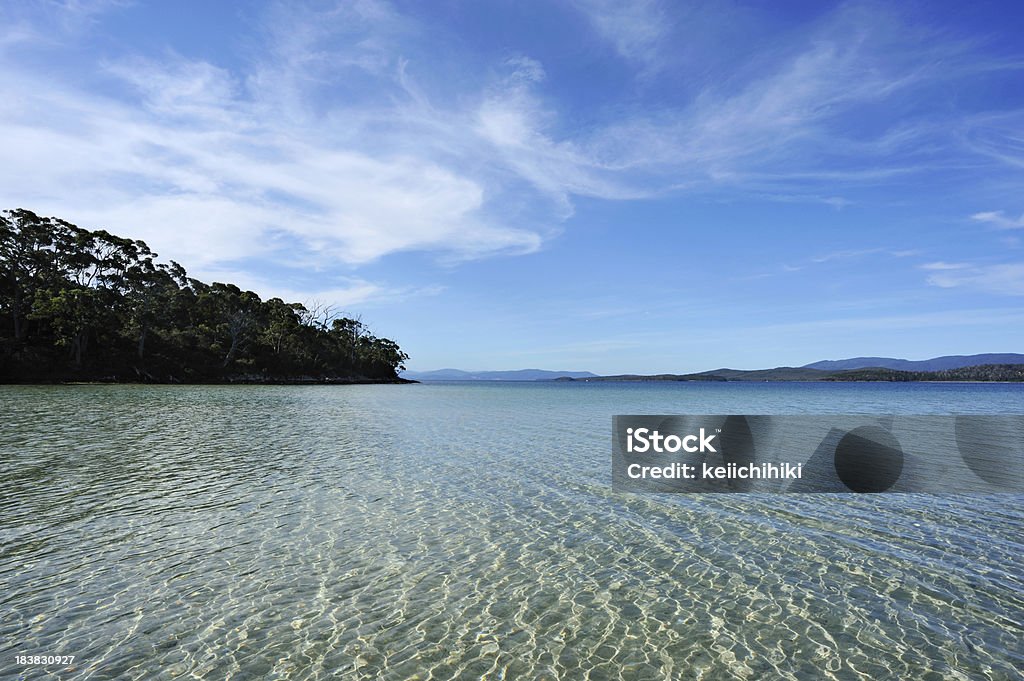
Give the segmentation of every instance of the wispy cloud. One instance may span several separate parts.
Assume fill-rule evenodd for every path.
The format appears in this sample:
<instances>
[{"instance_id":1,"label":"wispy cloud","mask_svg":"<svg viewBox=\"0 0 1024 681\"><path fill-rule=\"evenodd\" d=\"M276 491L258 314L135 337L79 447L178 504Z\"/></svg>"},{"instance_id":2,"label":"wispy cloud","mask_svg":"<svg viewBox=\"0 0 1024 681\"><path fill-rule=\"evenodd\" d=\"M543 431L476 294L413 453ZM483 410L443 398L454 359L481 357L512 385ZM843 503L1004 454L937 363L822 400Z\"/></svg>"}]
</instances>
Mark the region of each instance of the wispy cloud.
<instances>
[{"instance_id":1,"label":"wispy cloud","mask_svg":"<svg viewBox=\"0 0 1024 681\"><path fill-rule=\"evenodd\" d=\"M824 263L839 260L859 259L865 256L880 253L885 251L885 249L879 248L871 248L867 249L849 249L830 252L813 257L811 261L815 263Z\"/></svg>"},{"instance_id":2,"label":"wispy cloud","mask_svg":"<svg viewBox=\"0 0 1024 681\"><path fill-rule=\"evenodd\" d=\"M101 64L106 74L124 82L135 93L128 100L98 95L66 82L35 88L39 76L13 68L0 75L3 90L32 93L0 110L0 134L11 143L4 148L3 199L151 240L169 255L200 265L273 254L282 235L290 252L297 247L308 257L359 264L402 250L433 250L465 257L536 251L543 237L537 230L508 225L485 204L494 169L467 174L471 158L449 159L429 145L402 139L414 125L405 119L385 130L371 129L404 114L393 107L381 110L377 102L348 116L316 115L314 103L302 98L291 100L307 107L297 122L291 113L267 107L264 98L300 75L263 72L249 81L209 63L168 55L159 62L135 58ZM306 64L293 45L289 53L297 63Z\"/></svg>"},{"instance_id":3,"label":"wispy cloud","mask_svg":"<svg viewBox=\"0 0 1024 681\"><path fill-rule=\"evenodd\" d=\"M656 0L639 0L635 2L617 2L613 0L574 0L573 4L585 15L599 35L609 42L622 57L649 67L657 63L664 51L664 42L668 36L669 16Z\"/></svg>"},{"instance_id":4,"label":"wispy cloud","mask_svg":"<svg viewBox=\"0 0 1024 681\"><path fill-rule=\"evenodd\" d=\"M958 125L963 143L972 151L1006 166L1017 169L1024 168L1024 136L1020 132L1024 127L1024 112L1019 109L1013 109L996 113L984 112L965 117ZM1018 71L1024 69L1024 65L1020 61L1007 63L1002 61L993 63L993 68L1000 68Z\"/></svg>"},{"instance_id":5,"label":"wispy cloud","mask_svg":"<svg viewBox=\"0 0 1024 681\"><path fill-rule=\"evenodd\" d=\"M971 265L964 263L950 263L942 261L936 261L938 262L927 263L919 266L921 269L929 271L941 271L963 270L971 267Z\"/></svg>"},{"instance_id":6,"label":"wispy cloud","mask_svg":"<svg viewBox=\"0 0 1024 681\"><path fill-rule=\"evenodd\" d=\"M905 258L921 254L918 249L893 249L881 247L836 250L824 253L811 257L801 264L784 263L781 268L785 272L795 272L800 271L811 265L823 265L829 263L858 260L871 256L881 256L891 258ZM767 273L759 276L771 276Z\"/></svg>"},{"instance_id":7,"label":"wispy cloud","mask_svg":"<svg viewBox=\"0 0 1024 681\"><path fill-rule=\"evenodd\" d=\"M1024 263L980 264L954 263L940 263L924 265L923 268L932 272L926 279L929 284L943 288L965 288L1003 295L1024 296Z\"/></svg>"},{"instance_id":8,"label":"wispy cloud","mask_svg":"<svg viewBox=\"0 0 1024 681\"><path fill-rule=\"evenodd\" d=\"M945 329L961 326L989 326L1004 323L1019 323L1024 321L1024 313L1018 308L967 308L962 309L911 314L902 314L848 317L764 325L755 327L766 332L771 331L798 332L841 331L846 330L853 331L923 329Z\"/></svg>"},{"instance_id":9,"label":"wispy cloud","mask_svg":"<svg viewBox=\"0 0 1024 681\"><path fill-rule=\"evenodd\" d=\"M543 63L521 53L476 68L467 54L460 65L473 76L460 88L458 75L434 72L432 35L421 22L382 0L363 0L324 8L292 3L272 6L254 36L249 58L222 64L175 54L127 54L77 66L82 78L51 73L24 58L41 23L19 12L3 40L18 40L22 50L0 50L0 89L20 94L0 104L0 203L28 207L148 240L164 255L209 272L270 259L298 268L335 266L346 272L398 252L427 251L449 261L536 252L573 215L576 198L629 199L722 188L844 207L851 202L832 192L927 171L929 155L962 141L929 116L891 119L871 130L845 132L860 111L883 112L890 100L952 77L943 58L984 71L987 66L956 45L937 45L890 13L853 4L826 14L801 35L736 66L734 77L702 88L684 101L664 100L578 126L565 116ZM658 63L679 23L671 5L580 0L578 9L618 54L648 73ZM45 17L61 25L69 45L112 3L70 3ZM999 213L978 213L974 219L1009 228L1022 224ZM970 119L971 145L982 145L987 118ZM873 250L823 254L814 263L877 252ZM1004 117L989 121L1000 135L1008 123Z\"/></svg>"},{"instance_id":10,"label":"wispy cloud","mask_svg":"<svg viewBox=\"0 0 1024 681\"><path fill-rule=\"evenodd\" d=\"M0 54L12 47L48 48L59 47L66 38L86 31L96 24L99 18L107 12L128 6L132 0L51 0L45 3L25 2L9 2L0 4Z\"/></svg>"},{"instance_id":11,"label":"wispy cloud","mask_svg":"<svg viewBox=\"0 0 1024 681\"><path fill-rule=\"evenodd\" d=\"M998 228L1003 229L1024 229L1024 214L1017 218L1007 217L1003 211L990 211L976 213L971 216L971 219L980 222L993 225Z\"/></svg>"},{"instance_id":12,"label":"wispy cloud","mask_svg":"<svg viewBox=\"0 0 1024 681\"><path fill-rule=\"evenodd\" d=\"M778 202L785 203L792 203L813 204L818 203L830 206L837 210L841 210L855 203L854 201L840 196L823 196L814 194L798 193L760 193L752 192L750 196Z\"/></svg>"},{"instance_id":13,"label":"wispy cloud","mask_svg":"<svg viewBox=\"0 0 1024 681\"><path fill-rule=\"evenodd\" d=\"M338 310L353 309L356 305L361 309L437 295L443 292L444 287L436 284L423 286L398 286L375 282L356 276L339 277L335 275L322 277L315 286L300 278L293 279L276 277L272 278L243 269L214 268L202 272L208 281L230 282L245 290L254 291L266 299L278 297L288 302L297 302L312 306L319 304L329 305Z\"/></svg>"}]
</instances>

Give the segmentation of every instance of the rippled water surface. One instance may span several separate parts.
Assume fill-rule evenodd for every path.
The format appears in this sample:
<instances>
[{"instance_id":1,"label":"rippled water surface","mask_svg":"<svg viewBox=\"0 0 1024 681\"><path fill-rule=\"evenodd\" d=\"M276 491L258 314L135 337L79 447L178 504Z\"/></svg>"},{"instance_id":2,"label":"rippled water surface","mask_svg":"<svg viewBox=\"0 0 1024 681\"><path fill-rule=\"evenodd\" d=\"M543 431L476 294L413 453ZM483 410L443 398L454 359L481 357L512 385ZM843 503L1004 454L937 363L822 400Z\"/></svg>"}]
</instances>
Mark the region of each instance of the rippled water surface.
<instances>
[{"instance_id":1,"label":"rippled water surface","mask_svg":"<svg viewBox=\"0 0 1024 681\"><path fill-rule=\"evenodd\" d=\"M1019 413L1024 410L1024 385L750 384L428 384L404 386L102 386L0 387L0 677L110 679L522 678L527 679L1014 679L1024 670L1024 502L1020 495L944 497L919 495L647 496L612 494L610 487L610 425L615 413ZM29 667L16 663L15 655L75 655L73 664Z\"/></svg>"}]
</instances>

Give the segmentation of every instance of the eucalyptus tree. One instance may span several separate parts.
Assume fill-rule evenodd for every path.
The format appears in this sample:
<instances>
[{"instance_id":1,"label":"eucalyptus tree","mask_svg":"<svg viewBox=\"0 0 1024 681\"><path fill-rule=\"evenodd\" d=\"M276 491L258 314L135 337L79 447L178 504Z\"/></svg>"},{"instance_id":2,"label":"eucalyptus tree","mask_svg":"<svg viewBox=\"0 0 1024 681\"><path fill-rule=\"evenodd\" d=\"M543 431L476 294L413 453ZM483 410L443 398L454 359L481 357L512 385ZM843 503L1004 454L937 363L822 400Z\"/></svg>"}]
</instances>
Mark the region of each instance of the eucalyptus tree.
<instances>
[{"instance_id":1,"label":"eucalyptus tree","mask_svg":"<svg viewBox=\"0 0 1024 681\"><path fill-rule=\"evenodd\" d=\"M41 217L26 209L0 211L0 312L5 320L0 326L0 380L74 377L183 377L187 380L218 380L240 375L278 379L293 376L332 378L394 378L407 357L392 340L375 338L357 316L341 316L333 305L318 303L308 306L273 298L263 302L257 294L229 283L208 284L188 276L179 263L163 264L144 242L116 236L104 230L88 231L58 218Z\"/></svg>"}]
</instances>

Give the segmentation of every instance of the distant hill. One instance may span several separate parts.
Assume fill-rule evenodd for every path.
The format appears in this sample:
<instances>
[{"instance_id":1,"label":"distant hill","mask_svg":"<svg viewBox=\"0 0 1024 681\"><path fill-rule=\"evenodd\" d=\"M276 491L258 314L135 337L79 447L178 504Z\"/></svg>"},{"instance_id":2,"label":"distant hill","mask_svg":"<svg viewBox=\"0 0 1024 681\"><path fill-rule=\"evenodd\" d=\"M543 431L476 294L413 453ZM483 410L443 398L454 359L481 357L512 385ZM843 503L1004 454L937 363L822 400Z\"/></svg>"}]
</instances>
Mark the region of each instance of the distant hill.
<instances>
[{"instance_id":1,"label":"distant hill","mask_svg":"<svg viewBox=\"0 0 1024 681\"><path fill-rule=\"evenodd\" d=\"M423 381L643 381L932 381L1021 381L1021 369L1024 365L1024 354L1010 353L989 353L985 354L945 356L919 361L879 357L863 357L815 362L801 367L782 367L754 370L743 370L724 368L694 373L646 375L629 374L601 376L585 371L553 371L534 369L471 372L452 368L426 372L406 371L400 374L402 378Z\"/></svg>"},{"instance_id":2,"label":"distant hill","mask_svg":"<svg viewBox=\"0 0 1024 681\"><path fill-rule=\"evenodd\" d=\"M401 378L423 381L529 381L552 380L562 378L586 378L597 377L594 373L583 371L554 371L534 369L527 369L503 371L483 371L473 372L449 368L432 371L406 371L401 373Z\"/></svg>"},{"instance_id":3,"label":"distant hill","mask_svg":"<svg viewBox=\"0 0 1024 681\"><path fill-rule=\"evenodd\" d=\"M679 374L638 375L632 374L601 376L586 380L609 381L810 381L821 380L832 373L813 369L785 367L748 371L725 368L696 373Z\"/></svg>"},{"instance_id":4,"label":"distant hill","mask_svg":"<svg viewBox=\"0 0 1024 681\"><path fill-rule=\"evenodd\" d=\"M895 381L899 382L918 381L981 382L1024 382L1024 364L987 364L982 365L926 372L871 368L848 370L830 373L822 380L831 381Z\"/></svg>"},{"instance_id":5,"label":"distant hill","mask_svg":"<svg viewBox=\"0 0 1024 681\"><path fill-rule=\"evenodd\" d=\"M1024 364L1024 354L1010 353L989 353L985 354L944 356L925 360L916 361L901 359L877 357L861 357L837 360L823 360L806 365L802 368L829 371L838 371L869 368L881 368L902 371L933 372L985 365L1014 364Z\"/></svg>"},{"instance_id":6,"label":"distant hill","mask_svg":"<svg viewBox=\"0 0 1024 681\"><path fill-rule=\"evenodd\" d=\"M813 369L794 367L779 367L771 369L753 370L749 371L725 368L696 373L679 374L638 375L632 374L601 376L582 380L603 381L719 381L812 381L824 380L838 372L829 372Z\"/></svg>"},{"instance_id":7,"label":"distant hill","mask_svg":"<svg viewBox=\"0 0 1024 681\"><path fill-rule=\"evenodd\" d=\"M1024 363L1013 364L992 364L933 371L905 371L875 367L858 369L831 371L818 369L786 367L748 371L729 369L721 369L699 373L686 374L624 375L604 376L581 379L587 381L632 382L703 381L771 382L790 381L873 381L896 382L924 381L985 382L1024 382ZM573 381L577 379L561 377L560 381Z\"/></svg>"}]
</instances>

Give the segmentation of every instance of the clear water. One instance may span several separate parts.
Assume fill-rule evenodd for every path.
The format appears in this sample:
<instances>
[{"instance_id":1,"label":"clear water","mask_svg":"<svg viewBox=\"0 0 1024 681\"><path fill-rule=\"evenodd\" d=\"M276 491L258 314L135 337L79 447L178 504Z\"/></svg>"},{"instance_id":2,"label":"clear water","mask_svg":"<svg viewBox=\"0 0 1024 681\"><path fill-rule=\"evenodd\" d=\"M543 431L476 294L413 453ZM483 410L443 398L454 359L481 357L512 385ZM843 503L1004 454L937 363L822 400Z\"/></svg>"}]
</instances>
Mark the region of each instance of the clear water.
<instances>
[{"instance_id":1,"label":"clear water","mask_svg":"<svg viewBox=\"0 0 1024 681\"><path fill-rule=\"evenodd\" d=\"M0 387L0 678L411 679L415 678L636 679L1012 679L1024 668L1024 500L1019 496L630 496L610 492L610 416L617 413L1022 413L1024 386L925 384L428 384L405 386L112 386ZM14 660L19 655L76 655L70 666L25 667Z\"/></svg>"}]
</instances>

